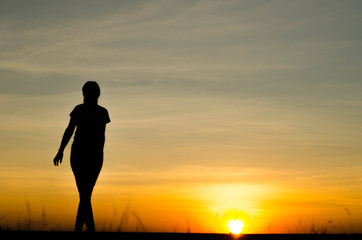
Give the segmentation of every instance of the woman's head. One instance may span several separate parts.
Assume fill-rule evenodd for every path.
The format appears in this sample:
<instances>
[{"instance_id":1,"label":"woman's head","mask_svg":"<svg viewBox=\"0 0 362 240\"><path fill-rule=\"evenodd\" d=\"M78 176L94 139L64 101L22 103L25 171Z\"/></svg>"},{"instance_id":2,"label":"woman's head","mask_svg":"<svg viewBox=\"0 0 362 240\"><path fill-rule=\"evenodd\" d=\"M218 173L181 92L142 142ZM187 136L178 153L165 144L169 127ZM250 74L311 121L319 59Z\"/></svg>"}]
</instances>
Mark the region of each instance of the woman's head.
<instances>
[{"instance_id":1,"label":"woman's head","mask_svg":"<svg viewBox=\"0 0 362 240\"><path fill-rule=\"evenodd\" d=\"M82 88L82 90L84 98L84 103L93 103L97 104L98 99L100 95L100 89L98 84L94 81L87 81Z\"/></svg>"}]
</instances>

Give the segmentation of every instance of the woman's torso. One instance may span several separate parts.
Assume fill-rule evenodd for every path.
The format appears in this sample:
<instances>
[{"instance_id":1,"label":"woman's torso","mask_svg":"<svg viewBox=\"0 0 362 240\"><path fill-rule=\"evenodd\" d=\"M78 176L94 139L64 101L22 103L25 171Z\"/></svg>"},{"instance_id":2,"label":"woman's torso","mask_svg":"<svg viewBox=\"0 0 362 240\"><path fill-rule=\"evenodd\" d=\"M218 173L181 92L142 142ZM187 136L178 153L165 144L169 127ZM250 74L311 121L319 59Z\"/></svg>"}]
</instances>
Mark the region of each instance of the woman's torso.
<instances>
[{"instance_id":1,"label":"woman's torso","mask_svg":"<svg viewBox=\"0 0 362 240\"><path fill-rule=\"evenodd\" d=\"M70 115L76 124L76 130L73 143L72 148L83 149L91 152L96 151L103 151L104 144L105 138L105 128L106 124L110 122L108 111L104 108L98 105L93 105L81 104L76 106Z\"/></svg>"}]
</instances>

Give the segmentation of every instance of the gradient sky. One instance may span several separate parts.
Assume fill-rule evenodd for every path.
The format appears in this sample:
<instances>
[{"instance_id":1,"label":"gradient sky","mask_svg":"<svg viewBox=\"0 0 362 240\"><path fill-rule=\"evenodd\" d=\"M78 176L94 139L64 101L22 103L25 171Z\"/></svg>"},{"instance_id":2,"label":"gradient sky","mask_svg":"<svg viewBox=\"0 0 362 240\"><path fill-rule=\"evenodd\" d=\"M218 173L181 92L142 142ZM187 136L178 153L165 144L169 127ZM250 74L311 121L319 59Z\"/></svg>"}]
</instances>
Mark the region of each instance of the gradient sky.
<instances>
[{"instance_id":1,"label":"gradient sky","mask_svg":"<svg viewBox=\"0 0 362 240\"><path fill-rule=\"evenodd\" d=\"M300 231L314 224L319 228L333 224L338 232L362 232L362 79L362 1L343 1L120 1L11 1L0 2L0 226L26 229L31 218L31 229L72 229L77 205L77 193L69 162L70 146L66 150L63 164L56 168L52 163L73 107L82 102L81 87L88 80L97 81L102 89L99 104L108 109L112 121L107 127L104 166L94 191L93 204L97 229L106 230L201 232L227 232L225 221L231 218L242 218L246 224L245 232L281 232Z\"/></svg>"}]
</instances>

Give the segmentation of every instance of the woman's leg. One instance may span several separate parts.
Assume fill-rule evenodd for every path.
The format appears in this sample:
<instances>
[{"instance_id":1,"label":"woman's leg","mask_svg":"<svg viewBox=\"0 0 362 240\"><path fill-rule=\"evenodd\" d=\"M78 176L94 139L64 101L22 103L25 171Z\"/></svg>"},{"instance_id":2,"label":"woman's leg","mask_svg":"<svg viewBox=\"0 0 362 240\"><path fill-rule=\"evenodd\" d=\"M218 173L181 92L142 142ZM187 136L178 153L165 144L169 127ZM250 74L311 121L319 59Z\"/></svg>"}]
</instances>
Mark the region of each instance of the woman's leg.
<instances>
[{"instance_id":1,"label":"woman's leg","mask_svg":"<svg viewBox=\"0 0 362 240\"><path fill-rule=\"evenodd\" d=\"M102 166L102 161L98 161L97 160L98 164L77 164L80 162L71 157L71 164L79 194L79 202L76 220L75 227L75 231L81 231L85 222L88 231L94 231L95 227L92 208L91 203L91 198L93 189L96 182ZM95 161L90 161L90 163L95 163Z\"/></svg>"},{"instance_id":2,"label":"woman's leg","mask_svg":"<svg viewBox=\"0 0 362 240\"><path fill-rule=\"evenodd\" d=\"M93 231L95 230L95 226L93 216L92 208L91 203L91 199L83 196L82 194L80 197L77 214L75 226L76 231L81 231L82 228L85 222L88 231Z\"/></svg>"},{"instance_id":3,"label":"woman's leg","mask_svg":"<svg viewBox=\"0 0 362 240\"><path fill-rule=\"evenodd\" d=\"M88 176L87 181L84 181L78 189L79 193L80 200L79 205L81 216L80 218L81 222L86 224L87 230L88 231L95 231L95 227L92 208L91 201L91 195L99 173L100 172L96 173L93 172L93 174Z\"/></svg>"}]
</instances>

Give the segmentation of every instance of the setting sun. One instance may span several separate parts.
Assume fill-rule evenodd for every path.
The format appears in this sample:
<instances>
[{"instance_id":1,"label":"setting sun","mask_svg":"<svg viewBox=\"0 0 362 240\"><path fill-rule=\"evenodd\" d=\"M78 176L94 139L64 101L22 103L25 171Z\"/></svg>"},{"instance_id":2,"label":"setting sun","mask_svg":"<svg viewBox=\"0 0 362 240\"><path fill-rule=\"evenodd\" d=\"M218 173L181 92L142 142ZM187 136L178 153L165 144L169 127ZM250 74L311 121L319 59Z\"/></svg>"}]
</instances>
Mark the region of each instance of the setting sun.
<instances>
[{"instance_id":1,"label":"setting sun","mask_svg":"<svg viewBox=\"0 0 362 240\"><path fill-rule=\"evenodd\" d=\"M245 225L243 221L239 219L232 219L227 222L227 226L232 234L240 234L242 231Z\"/></svg>"}]
</instances>

